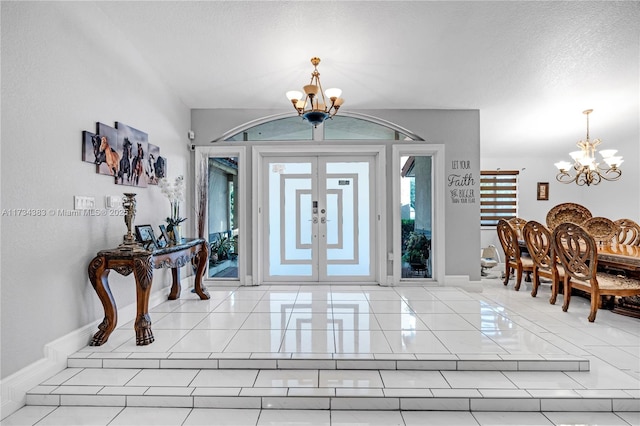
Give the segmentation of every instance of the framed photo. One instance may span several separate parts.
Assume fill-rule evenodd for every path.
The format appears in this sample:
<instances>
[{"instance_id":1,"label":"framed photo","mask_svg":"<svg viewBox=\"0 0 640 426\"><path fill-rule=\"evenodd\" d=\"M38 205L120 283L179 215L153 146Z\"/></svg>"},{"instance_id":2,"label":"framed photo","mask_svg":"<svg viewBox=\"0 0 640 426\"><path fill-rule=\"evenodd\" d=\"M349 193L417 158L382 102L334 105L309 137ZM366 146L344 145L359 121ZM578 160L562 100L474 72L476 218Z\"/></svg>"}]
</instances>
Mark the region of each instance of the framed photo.
<instances>
[{"instance_id":1,"label":"framed photo","mask_svg":"<svg viewBox=\"0 0 640 426\"><path fill-rule=\"evenodd\" d=\"M158 226L160 227L159 228L163 238L168 242L169 242L169 236L167 232L166 225L162 224Z\"/></svg>"},{"instance_id":2,"label":"framed photo","mask_svg":"<svg viewBox=\"0 0 640 426\"><path fill-rule=\"evenodd\" d=\"M136 235L137 241L141 243L145 249L149 250L149 249L153 250L158 248L158 244L155 237L152 226L150 225L142 225L138 226L135 226Z\"/></svg>"},{"instance_id":3,"label":"framed photo","mask_svg":"<svg viewBox=\"0 0 640 426\"><path fill-rule=\"evenodd\" d=\"M537 200L549 200L549 183L547 182L538 182L537 185Z\"/></svg>"},{"instance_id":4,"label":"framed photo","mask_svg":"<svg viewBox=\"0 0 640 426\"><path fill-rule=\"evenodd\" d=\"M160 231L160 235L157 240L157 243L159 247L164 247L170 245L170 240L167 232L166 227L163 223L159 227Z\"/></svg>"}]
</instances>

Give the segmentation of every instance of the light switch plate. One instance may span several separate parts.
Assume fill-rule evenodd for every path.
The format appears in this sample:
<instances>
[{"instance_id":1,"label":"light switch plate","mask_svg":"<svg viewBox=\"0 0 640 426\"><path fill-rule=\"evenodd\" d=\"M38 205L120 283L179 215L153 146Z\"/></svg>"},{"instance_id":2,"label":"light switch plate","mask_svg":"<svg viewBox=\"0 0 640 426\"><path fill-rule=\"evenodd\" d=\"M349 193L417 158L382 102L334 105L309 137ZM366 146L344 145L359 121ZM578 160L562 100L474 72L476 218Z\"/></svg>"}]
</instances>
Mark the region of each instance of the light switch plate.
<instances>
[{"instance_id":1,"label":"light switch plate","mask_svg":"<svg viewBox=\"0 0 640 426\"><path fill-rule=\"evenodd\" d=\"M118 196L108 195L109 196L105 196L105 207L111 209L118 209L122 207L122 196Z\"/></svg>"},{"instance_id":2,"label":"light switch plate","mask_svg":"<svg viewBox=\"0 0 640 426\"><path fill-rule=\"evenodd\" d=\"M95 207L95 197L87 196L74 196L74 209L77 210L81 210L94 209Z\"/></svg>"}]
</instances>

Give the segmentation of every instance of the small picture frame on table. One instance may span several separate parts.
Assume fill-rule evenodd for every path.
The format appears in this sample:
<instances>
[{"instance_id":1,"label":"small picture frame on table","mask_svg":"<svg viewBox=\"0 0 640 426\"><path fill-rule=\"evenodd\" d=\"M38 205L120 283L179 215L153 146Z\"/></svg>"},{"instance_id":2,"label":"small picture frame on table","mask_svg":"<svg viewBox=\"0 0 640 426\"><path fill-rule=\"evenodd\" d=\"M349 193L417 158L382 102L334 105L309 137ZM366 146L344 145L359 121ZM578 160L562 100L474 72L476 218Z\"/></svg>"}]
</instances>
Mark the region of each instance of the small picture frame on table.
<instances>
[{"instance_id":1,"label":"small picture frame on table","mask_svg":"<svg viewBox=\"0 0 640 426\"><path fill-rule=\"evenodd\" d=\"M154 250L158 248L158 245L151 225L140 225L135 227L137 242L141 243L145 250Z\"/></svg>"},{"instance_id":2,"label":"small picture frame on table","mask_svg":"<svg viewBox=\"0 0 640 426\"><path fill-rule=\"evenodd\" d=\"M537 200L549 200L549 183L547 182L538 182L537 185Z\"/></svg>"},{"instance_id":3,"label":"small picture frame on table","mask_svg":"<svg viewBox=\"0 0 640 426\"><path fill-rule=\"evenodd\" d=\"M158 226L159 227L161 234L158 240L164 239L164 242L163 247L166 246L170 245L171 241L168 234L166 227L166 225L162 224Z\"/></svg>"}]
</instances>

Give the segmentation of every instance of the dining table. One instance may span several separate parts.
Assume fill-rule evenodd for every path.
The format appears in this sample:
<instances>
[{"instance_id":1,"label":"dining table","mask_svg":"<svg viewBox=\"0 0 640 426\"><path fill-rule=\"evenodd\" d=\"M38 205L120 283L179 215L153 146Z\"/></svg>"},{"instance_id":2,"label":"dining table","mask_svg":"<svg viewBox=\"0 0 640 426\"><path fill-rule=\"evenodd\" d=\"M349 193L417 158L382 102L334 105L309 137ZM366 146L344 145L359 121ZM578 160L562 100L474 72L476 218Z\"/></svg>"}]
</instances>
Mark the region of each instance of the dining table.
<instances>
[{"instance_id":1,"label":"dining table","mask_svg":"<svg viewBox=\"0 0 640 426\"><path fill-rule=\"evenodd\" d=\"M621 244L612 241L611 243L597 244L598 256L598 266L611 270L618 270L626 275L640 278L640 246ZM528 249L524 240L517 240L522 253L528 253Z\"/></svg>"},{"instance_id":2,"label":"dining table","mask_svg":"<svg viewBox=\"0 0 640 426\"><path fill-rule=\"evenodd\" d=\"M610 273L617 273L632 278L640 280L640 246L614 243L598 244L598 268ZM630 317L640 318L640 296L628 296L619 298L613 306L612 312Z\"/></svg>"},{"instance_id":3,"label":"dining table","mask_svg":"<svg viewBox=\"0 0 640 426\"><path fill-rule=\"evenodd\" d=\"M597 243L598 269L604 272L617 274L640 280L640 246L621 244L615 242ZM632 296L630 297L622 297L617 300L612 310L615 313L640 318L640 296ZM526 250L526 244L524 240L519 240L518 243L521 249Z\"/></svg>"},{"instance_id":4,"label":"dining table","mask_svg":"<svg viewBox=\"0 0 640 426\"><path fill-rule=\"evenodd\" d=\"M640 246L636 246L625 244L614 243L600 244L598 246L598 265L608 269L617 269L631 276L636 276L640 279Z\"/></svg>"}]
</instances>

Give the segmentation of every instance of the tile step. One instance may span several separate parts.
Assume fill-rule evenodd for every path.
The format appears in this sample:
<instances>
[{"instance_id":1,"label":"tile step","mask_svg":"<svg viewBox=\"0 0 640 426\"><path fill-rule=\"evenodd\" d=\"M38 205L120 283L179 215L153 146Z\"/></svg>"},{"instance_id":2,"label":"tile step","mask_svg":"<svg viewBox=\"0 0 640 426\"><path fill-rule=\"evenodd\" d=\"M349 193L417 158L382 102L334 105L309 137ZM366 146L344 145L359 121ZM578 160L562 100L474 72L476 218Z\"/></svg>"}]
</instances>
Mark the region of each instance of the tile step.
<instances>
[{"instance_id":1,"label":"tile step","mask_svg":"<svg viewBox=\"0 0 640 426\"><path fill-rule=\"evenodd\" d=\"M201 354L197 356L174 353L151 354L145 353L94 353L78 352L68 358L67 364L68 368L124 368L181 369L283 369L364 370L412 370L435 371L558 371L573 372L590 370L590 364L588 359L575 356L513 355L419 355L398 356L370 354L353 357L343 355L313 356L299 356L295 355L269 356L262 354L230 354L222 356L218 354Z\"/></svg>"},{"instance_id":2,"label":"tile step","mask_svg":"<svg viewBox=\"0 0 640 426\"><path fill-rule=\"evenodd\" d=\"M580 394L575 390L552 391L513 389L434 389L420 388L414 389L364 388L222 388L200 387L137 387L129 389L101 386L97 387L85 386L88 393L81 393L78 386L70 387L61 386L51 390L44 386L39 386L28 393L26 400L28 406L97 406L138 407L214 408L336 410L491 411L578 411L618 412L629 411L640 411L640 399L620 390L602 391L597 394Z\"/></svg>"}]
</instances>

